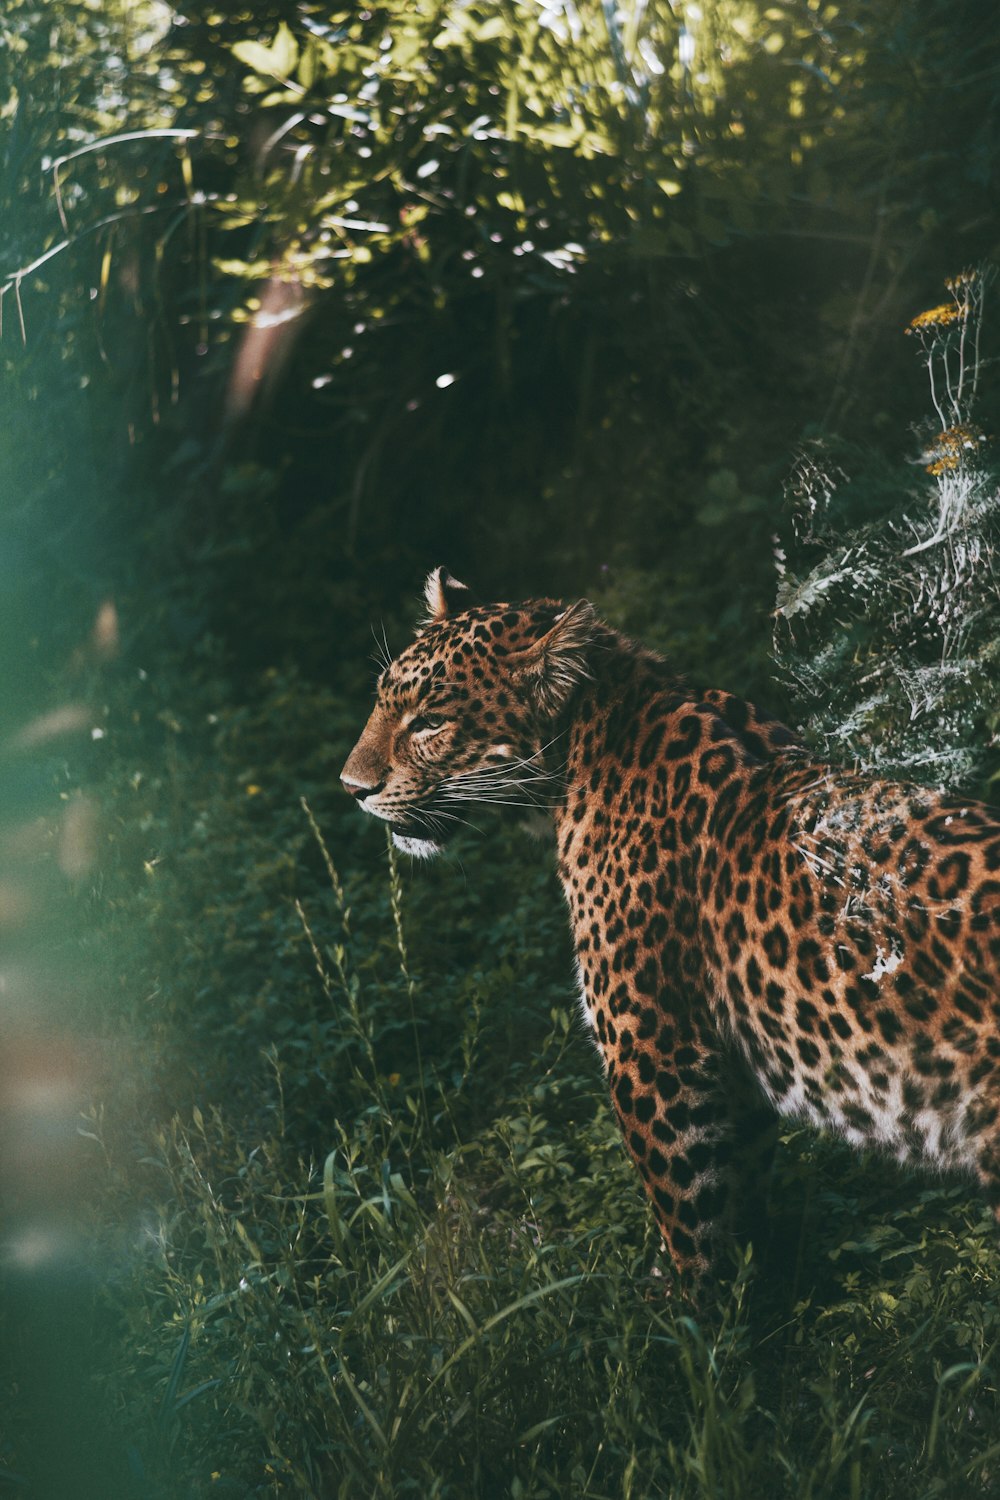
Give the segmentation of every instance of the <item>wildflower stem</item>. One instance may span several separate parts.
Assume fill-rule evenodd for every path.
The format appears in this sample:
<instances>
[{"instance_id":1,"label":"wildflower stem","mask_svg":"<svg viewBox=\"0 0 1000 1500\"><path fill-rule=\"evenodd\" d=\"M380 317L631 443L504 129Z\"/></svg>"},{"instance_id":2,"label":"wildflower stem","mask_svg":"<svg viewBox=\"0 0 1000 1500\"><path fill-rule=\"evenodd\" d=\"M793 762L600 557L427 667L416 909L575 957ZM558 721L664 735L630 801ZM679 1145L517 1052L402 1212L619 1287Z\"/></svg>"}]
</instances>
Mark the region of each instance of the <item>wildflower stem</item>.
<instances>
[{"instance_id":1,"label":"wildflower stem","mask_svg":"<svg viewBox=\"0 0 1000 1500\"><path fill-rule=\"evenodd\" d=\"M390 899L400 963L400 970L405 983L418 1072L418 1080L422 1111L422 1121L425 1128L429 1125L430 1118L427 1103L421 1047L414 1000L417 985L411 974L402 917L402 897L398 863L391 833L387 828L386 834L390 876Z\"/></svg>"},{"instance_id":2,"label":"wildflower stem","mask_svg":"<svg viewBox=\"0 0 1000 1500\"><path fill-rule=\"evenodd\" d=\"M300 802L321 852L334 893L344 933L349 935L349 912L346 907L344 889L320 829L305 796L301 796Z\"/></svg>"}]
</instances>

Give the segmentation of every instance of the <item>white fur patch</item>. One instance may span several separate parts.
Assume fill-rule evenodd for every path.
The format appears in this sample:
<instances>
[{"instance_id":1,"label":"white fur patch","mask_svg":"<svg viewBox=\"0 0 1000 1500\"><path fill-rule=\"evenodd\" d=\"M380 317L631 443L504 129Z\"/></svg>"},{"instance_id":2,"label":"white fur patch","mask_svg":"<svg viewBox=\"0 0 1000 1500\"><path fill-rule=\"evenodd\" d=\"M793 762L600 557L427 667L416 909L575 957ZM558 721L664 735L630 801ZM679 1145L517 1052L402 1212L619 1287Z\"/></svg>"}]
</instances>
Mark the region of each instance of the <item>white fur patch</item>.
<instances>
[{"instance_id":1,"label":"white fur patch","mask_svg":"<svg viewBox=\"0 0 1000 1500\"><path fill-rule=\"evenodd\" d=\"M872 970L862 977L876 982L884 975L893 973L903 961L903 955L892 950L888 956L880 945L876 951L876 961Z\"/></svg>"},{"instance_id":2,"label":"white fur patch","mask_svg":"<svg viewBox=\"0 0 1000 1500\"><path fill-rule=\"evenodd\" d=\"M607 1072L608 1059L600 1041L597 1031L594 1016L594 1012L588 999L583 971L579 959L575 957L574 961L577 981L577 994L578 1010L586 1031L594 1045L596 1049L605 1073Z\"/></svg>"},{"instance_id":3,"label":"white fur patch","mask_svg":"<svg viewBox=\"0 0 1000 1500\"><path fill-rule=\"evenodd\" d=\"M408 836L393 832L392 840L395 847L415 858L430 859L442 852L439 844L431 840Z\"/></svg>"}]
</instances>

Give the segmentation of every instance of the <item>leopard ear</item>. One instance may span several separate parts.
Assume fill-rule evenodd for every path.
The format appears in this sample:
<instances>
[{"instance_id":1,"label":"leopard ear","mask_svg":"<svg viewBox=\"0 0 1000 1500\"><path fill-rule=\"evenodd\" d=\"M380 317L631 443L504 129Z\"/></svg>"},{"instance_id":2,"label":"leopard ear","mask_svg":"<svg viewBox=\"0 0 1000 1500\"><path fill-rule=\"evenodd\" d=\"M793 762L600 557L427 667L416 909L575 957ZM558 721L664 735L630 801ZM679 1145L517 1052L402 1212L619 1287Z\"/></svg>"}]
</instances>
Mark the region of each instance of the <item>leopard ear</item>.
<instances>
[{"instance_id":1,"label":"leopard ear","mask_svg":"<svg viewBox=\"0 0 1000 1500\"><path fill-rule=\"evenodd\" d=\"M438 567L428 574L424 587L424 597L428 611L425 623L438 623L450 615L469 608L474 603L471 592L467 586L457 580L443 567Z\"/></svg>"},{"instance_id":2,"label":"leopard ear","mask_svg":"<svg viewBox=\"0 0 1000 1500\"><path fill-rule=\"evenodd\" d=\"M589 601L581 599L558 616L548 632L510 663L533 690L540 706L547 712L556 712L562 707L577 684L591 675L588 666L588 648L596 636L598 623L595 611Z\"/></svg>"}]
</instances>

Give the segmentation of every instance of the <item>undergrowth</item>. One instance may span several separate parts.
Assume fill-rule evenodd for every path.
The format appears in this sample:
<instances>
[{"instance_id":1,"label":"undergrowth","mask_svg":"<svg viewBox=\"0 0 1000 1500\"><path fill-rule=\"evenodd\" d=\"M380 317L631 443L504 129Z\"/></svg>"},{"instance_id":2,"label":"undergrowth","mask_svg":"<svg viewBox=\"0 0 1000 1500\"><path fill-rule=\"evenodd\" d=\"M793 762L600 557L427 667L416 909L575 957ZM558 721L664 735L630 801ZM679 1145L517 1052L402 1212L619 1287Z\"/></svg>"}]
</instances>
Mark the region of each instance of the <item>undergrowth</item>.
<instances>
[{"instance_id":1,"label":"undergrowth","mask_svg":"<svg viewBox=\"0 0 1000 1500\"><path fill-rule=\"evenodd\" d=\"M250 707L215 706L182 722L150 686L145 712L108 710L101 777L114 850L104 886L118 963L147 983L115 991L108 1023L129 1029L130 1080L96 1101L85 1128L105 1163L103 1196L95 1211L94 1374L131 1476L107 1493L179 1500L211 1496L389 1497L752 1500L760 1496L879 1500L995 1495L1000 1489L998 1254L992 1225L966 1186L903 1176L802 1130L786 1135L772 1190L770 1252L734 1249L732 1282L696 1314L671 1296L638 1183L622 1152L593 1051L575 1015L562 911L545 850L498 826L467 836L447 862L413 871L328 791L354 727L333 700L303 681L269 673ZM9 1469L31 1476L30 1421L20 1428L13 1391Z\"/></svg>"}]
</instances>

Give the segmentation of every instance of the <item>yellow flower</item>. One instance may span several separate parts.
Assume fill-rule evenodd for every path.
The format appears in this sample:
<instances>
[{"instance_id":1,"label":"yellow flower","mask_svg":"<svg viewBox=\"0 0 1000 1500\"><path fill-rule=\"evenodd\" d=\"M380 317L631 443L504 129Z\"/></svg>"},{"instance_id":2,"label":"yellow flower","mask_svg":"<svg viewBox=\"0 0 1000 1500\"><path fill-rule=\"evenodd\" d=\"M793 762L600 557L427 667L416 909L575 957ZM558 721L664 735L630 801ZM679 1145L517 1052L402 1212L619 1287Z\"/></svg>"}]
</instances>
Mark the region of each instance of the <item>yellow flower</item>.
<instances>
[{"instance_id":1,"label":"yellow flower","mask_svg":"<svg viewBox=\"0 0 1000 1500\"><path fill-rule=\"evenodd\" d=\"M388 1083L393 1089L399 1085L401 1076L398 1072L388 1075Z\"/></svg>"},{"instance_id":2,"label":"yellow flower","mask_svg":"<svg viewBox=\"0 0 1000 1500\"><path fill-rule=\"evenodd\" d=\"M260 794L262 788L257 784L251 783L246 785L245 791L247 796L252 797Z\"/></svg>"},{"instance_id":3,"label":"yellow flower","mask_svg":"<svg viewBox=\"0 0 1000 1500\"><path fill-rule=\"evenodd\" d=\"M940 305L917 315L906 328L906 333L917 332L929 328L946 326L957 321L967 314L968 309L966 304L953 303Z\"/></svg>"},{"instance_id":4,"label":"yellow flower","mask_svg":"<svg viewBox=\"0 0 1000 1500\"><path fill-rule=\"evenodd\" d=\"M965 453L973 450L987 441L986 435L982 431L967 424L957 424L935 436L926 456L930 461L925 466L927 472L934 475L958 468Z\"/></svg>"}]
</instances>

